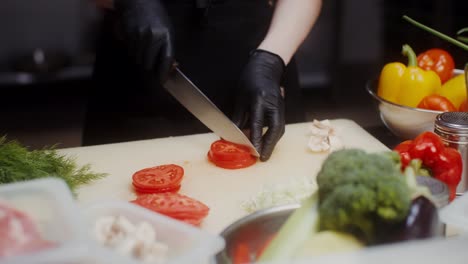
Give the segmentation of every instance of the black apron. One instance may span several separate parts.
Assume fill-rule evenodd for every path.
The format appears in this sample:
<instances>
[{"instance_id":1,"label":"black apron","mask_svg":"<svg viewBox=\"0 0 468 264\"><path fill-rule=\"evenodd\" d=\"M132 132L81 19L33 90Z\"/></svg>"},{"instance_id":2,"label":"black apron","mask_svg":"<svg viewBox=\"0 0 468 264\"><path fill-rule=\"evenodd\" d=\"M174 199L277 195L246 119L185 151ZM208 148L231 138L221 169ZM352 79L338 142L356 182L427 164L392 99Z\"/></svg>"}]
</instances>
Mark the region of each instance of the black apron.
<instances>
[{"instance_id":1,"label":"black apron","mask_svg":"<svg viewBox=\"0 0 468 264\"><path fill-rule=\"evenodd\" d=\"M117 38L118 20L110 10L104 15L101 33L99 36L93 75L93 84L89 94L89 101L83 136L83 145L89 145L208 132L209 130L159 85L155 83L150 73L141 70L133 64L126 51L125 43ZM212 0L205 6L199 6L202 1L186 0L166 0L165 4L175 30L175 57L181 69L227 116L231 116L234 106L238 79L251 51L257 47L267 32L274 8L265 0ZM303 122L305 114L302 108L296 65L294 58L288 65L283 84L286 91L286 123Z\"/></svg>"}]
</instances>

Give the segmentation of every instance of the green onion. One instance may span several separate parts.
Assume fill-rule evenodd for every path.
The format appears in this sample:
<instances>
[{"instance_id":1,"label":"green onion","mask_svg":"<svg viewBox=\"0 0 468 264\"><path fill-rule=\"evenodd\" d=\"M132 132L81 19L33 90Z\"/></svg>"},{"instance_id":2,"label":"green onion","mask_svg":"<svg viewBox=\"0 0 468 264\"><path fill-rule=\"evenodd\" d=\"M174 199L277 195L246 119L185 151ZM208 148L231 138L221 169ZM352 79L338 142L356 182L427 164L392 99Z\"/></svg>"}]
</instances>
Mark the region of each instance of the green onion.
<instances>
[{"instance_id":1,"label":"green onion","mask_svg":"<svg viewBox=\"0 0 468 264\"><path fill-rule=\"evenodd\" d=\"M467 51L468 51L468 45L451 37L440 32L436 30L424 25L405 15L404 14L403 19L404 19L410 23L441 38ZM458 32L463 32L468 31L468 28L464 28Z\"/></svg>"}]
</instances>

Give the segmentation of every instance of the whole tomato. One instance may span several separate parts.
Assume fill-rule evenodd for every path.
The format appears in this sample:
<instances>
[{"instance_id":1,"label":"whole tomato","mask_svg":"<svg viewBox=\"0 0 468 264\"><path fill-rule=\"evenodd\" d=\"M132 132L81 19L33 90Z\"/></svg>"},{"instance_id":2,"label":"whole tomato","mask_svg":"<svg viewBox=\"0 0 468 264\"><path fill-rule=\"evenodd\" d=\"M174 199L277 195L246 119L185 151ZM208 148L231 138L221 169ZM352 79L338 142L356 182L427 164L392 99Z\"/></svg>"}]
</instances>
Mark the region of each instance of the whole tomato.
<instances>
[{"instance_id":1,"label":"whole tomato","mask_svg":"<svg viewBox=\"0 0 468 264\"><path fill-rule=\"evenodd\" d=\"M458 111L461 112L468 112L468 103L466 99L461 103L461 105L459 107Z\"/></svg>"},{"instance_id":2,"label":"whole tomato","mask_svg":"<svg viewBox=\"0 0 468 264\"><path fill-rule=\"evenodd\" d=\"M453 72L455 65L453 58L448 52L442 49L434 48L425 51L417 56L418 66L426 70L431 70L437 73L440 78L442 83L444 83L448 80L453 76Z\"/></svg>"},{"instance_id":3,"label":"whole tomato","mask_svg":"<svg viewBox=\"0 0 468 264\"><path fill-rule=\"evenodd\" d=\"M419 108L446 112L449 111L455 111L457 110L455 106L446 98L440 95L434 94L422 98L424 99L416 106Z\"/></svg>"}]
</instances>

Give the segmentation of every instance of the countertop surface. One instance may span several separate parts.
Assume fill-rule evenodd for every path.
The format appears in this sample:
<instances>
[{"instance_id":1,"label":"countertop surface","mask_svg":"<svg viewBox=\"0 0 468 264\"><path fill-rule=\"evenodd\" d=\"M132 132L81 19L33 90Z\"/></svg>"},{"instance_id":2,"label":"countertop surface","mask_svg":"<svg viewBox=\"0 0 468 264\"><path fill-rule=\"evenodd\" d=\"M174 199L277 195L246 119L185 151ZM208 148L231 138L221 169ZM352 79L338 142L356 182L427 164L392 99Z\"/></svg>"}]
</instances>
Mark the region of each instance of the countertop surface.
<instances>
[{"instance_id":1,"label":"countertop surface","mask_svg":"<svg viewBox=\"0 0 468 264\"><path fill-rule=\"evenodd\" d=\"M227 170L215 166L207 160L206 154L212 142L218 139L216 135L208 133L185 136L162 138L64 149L59 152L75 156L80 164L90 163L95 171L108 173L108 176L91 184L78 189L78 201L81 207L100 201L109 200L129 201L137 197L131 186L131 176L135 171L148 167L170 163L179 164L184 168L185 173L181 188L178 192L199 200L209 206L210 212L203 222L201 228L213 233L219 233L230 224L248 213L240 206L243 202L259 193L264 186L271 184L286 184L297 179L309 178L313 181L323 161L328 156L328 152L316 153L309 150L307 145L310 134L309 130L310 122L287 125L285 134L277 145L271 159L266 162L259 162L248 168L236 170ZM389 149L353 121L345 119L335 119L330 122L346 148L356 147L369 151L380 151Z\"/></svg>"}]
</instances>

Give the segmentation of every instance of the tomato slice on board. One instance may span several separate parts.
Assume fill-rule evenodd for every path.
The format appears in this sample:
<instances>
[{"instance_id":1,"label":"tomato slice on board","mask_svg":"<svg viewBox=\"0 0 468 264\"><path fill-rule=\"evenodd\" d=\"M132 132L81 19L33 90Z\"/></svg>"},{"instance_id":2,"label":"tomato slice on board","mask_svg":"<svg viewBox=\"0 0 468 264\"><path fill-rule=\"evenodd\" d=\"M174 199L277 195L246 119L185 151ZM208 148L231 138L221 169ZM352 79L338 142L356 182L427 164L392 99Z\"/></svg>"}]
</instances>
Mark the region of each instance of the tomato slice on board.
<instances>
[{"instance_id":1,"label":"tomato slice on board","mask_svg":"<svg viewBox=\"0 0 468 264\"><path fill-rule=\"evenodd\" d=\"M176 192L180 190L181 186L180 184L176 186L172 187L156 189L152 188L141 188L133 184L134 189L137 193L142 194L158 193L167 192Z\"/></svg>"},{"instance_id":2,"label":"tomato slice on board","mask_svg":"<svg viewBox=\"0 0 468 264\"><path fill-rule=\"evenodd\" d=\"M210 148L210 152L212 157L217 160L225 160L229 161L234 160L243 160L248 158L251 156L249 148L243 145L238 144L234 143L222 139L216 141L211 144Z\"/></svg>"},{"instance_id":3,"label":"tomato slice on board","mask_svg":"<svg viewBox=\"0 0 468 264\"><path fill-rule=\"evenodd\" d=\"M188 218L184 219L177 219L188 224L199 227L200 226L203 219L204 218L195 218L193 219Z\"/></svg>"},{"instance_id":4,"label":"tomato slice on board","mask_svg":"<svg viewBox=\"0 0 468 264\"><path fill-rule=\"evenodd\" d=\"M247 159L239 160L234 160L230 161L226 160L218 160L214 159L210 153L208 153L208 159L216 165L216 166L227 169L236 169L245 168L250 166L256 163L257 159L253 156L248 157Z\"/></svg>"},{"instance_id":5,"label":"tomato slice on board","mask_svg":"<svg viewBox=\"0 0 468 264\"><path fill-rule=\"evenodd\" d=\"M18 210L8 206L0 202L0 258L2 257L13 256L37 251L48 248L54 245L53 243L42 239L40 233L32 219L26 214Z\"/></svg>"},{"instance_id":6,"label":"tomato slice on board","mask_svg":"<svg viewBox=\"0 0 468 264\"><path fill-rule=\"evenodd\" d=\"M209 160L215 164L216 166L228 169L235 169L244 168L252 165L256 162L257 158L251 155L249 148L246 146L234 143L222 139L216 141L211 144L210 149L207 155Z\"/></svg>"},{"instance_id":7,"label":"tomato slice on board","mask_svg":"<svg viewBox=\"0 0 468 264\"><path fill-rule=\"evenodd\" d=\"M181 166L173 164L165 164L167 165L162 165L143 169L136 172L132 175L133 184L135 187L147 190L148 189L161 189L176 188L181 182L184 174L184 170Z\"/></svg>"},{"instance_id":8,"label":"tomato slice on board","mask_svg":"<svg viewBox=\"0 0 468 264\"><path fill-rule=\"evenodd\" d=\"M197 200L181 194L177 193L166 192L166 193L145 194L138 196L135 200L131 201L133 203L153 211L179 220L200 220L206 217L209 211L209 207Z\"/></svg>"}]
</instances>

